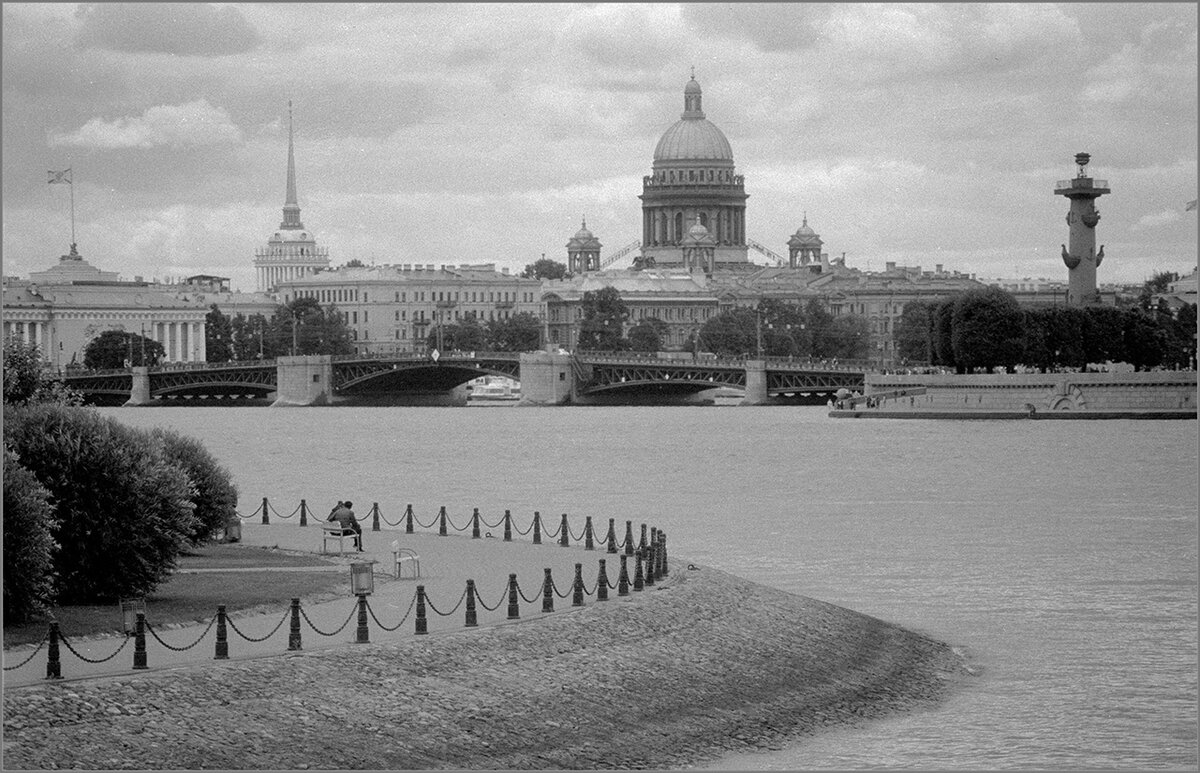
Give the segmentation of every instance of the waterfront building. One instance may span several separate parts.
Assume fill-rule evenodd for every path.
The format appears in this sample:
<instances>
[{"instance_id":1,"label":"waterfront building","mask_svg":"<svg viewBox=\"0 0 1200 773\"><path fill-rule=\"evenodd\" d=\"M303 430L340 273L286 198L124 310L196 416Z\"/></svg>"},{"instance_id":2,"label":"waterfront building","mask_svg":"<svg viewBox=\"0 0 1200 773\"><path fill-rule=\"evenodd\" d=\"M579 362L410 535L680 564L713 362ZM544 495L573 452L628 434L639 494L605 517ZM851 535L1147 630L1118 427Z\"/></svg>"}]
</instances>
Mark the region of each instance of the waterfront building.
<instances>
[{"instance_id":1,"label":"waterfront building","mask_svg":"<svg viewBox=\"0 0 1200 773\"><path fill-rule=\"evenodd\" d=\"M318 246L312 233L306 229L300 218L300 208L298 204L294 152L294 143L291 104L289 100L289 133L285 203L283 207L283 219L278 229L268 240L266 247L256 250L254 260L257 282L257 291L262 292L274 292L280 283L317 272L328 267L330 263L327 248Z\"/></svg>"},{"instance_id":2,"label":"waterfront building","mask_svg":"<svg viewBox=\"0 0 1200 773\"><path fill-rule=\"evenodd\" d=\"M528 313L539 319L543 318L543 305L540 298L541 281L509 274L507 267L497 271L494 263L452 265L416 264L343 267L282 281L279 285L279 298L285 304L299 298L313 298L323 306L334 305L348 325L356 352L362 354L380 354L424 352L429 334L440 324L450 325L473 317L481 323L510 318L517 313Z\"/></svg>"},{"instance_id":3,"label":"waterfront building","mask_svg":"<svg viewBox=\"0 0 1200 773\"><path fill-rule=\"evenodd\" d=\"M665 131L655 148L651 174L643 177L642 207L643 221L640 266L680 266L685 264L684 243L689 228L697 221L706 228L714 241L712 261L715 267L744 266L749 264L745 226L746 195L743 176L737 174L730 144L722 131L706 117L702 107L702 90L694 75L684 88L684 110L679 120Z\"/></svg>"},{"instance_id":4,"label":"waterfront building","mask_svg":"<svg viewBox=\"0 0 1200 773\"><path fill-rule=\"evenodd\" d=\"M42 272L31 272L28 279L3 277L3 336L14 336L38 345L44 360L51 369L59 371L73 364L82 365L86 347L91 340L107 330L121 330L155 340L164 347L166 362L193 362L205 360L205 305L194 300L177 297L161 285L137 277L132 281L121 280L115 272L103 271L88 263L72 244L69 253L60 257L58 264Z\"/></svg>"}]
</instances>

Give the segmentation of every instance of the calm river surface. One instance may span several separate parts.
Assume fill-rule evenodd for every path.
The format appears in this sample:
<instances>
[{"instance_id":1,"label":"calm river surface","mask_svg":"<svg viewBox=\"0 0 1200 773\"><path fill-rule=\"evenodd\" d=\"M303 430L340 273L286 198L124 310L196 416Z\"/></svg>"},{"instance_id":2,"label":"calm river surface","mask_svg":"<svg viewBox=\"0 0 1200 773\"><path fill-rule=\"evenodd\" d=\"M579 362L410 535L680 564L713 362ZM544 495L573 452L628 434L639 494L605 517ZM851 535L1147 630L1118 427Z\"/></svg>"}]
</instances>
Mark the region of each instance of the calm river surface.
<instances>
[{"instance_id":1,"label":"calm river surface","mask_svg":"<svg viewBox=\"0 0 1200 773\"><path fill-rule=\"evenodd\" d=\"M101 411L134 426L166 425L201 439L237 478L244 513L254 510L264 495L281 514L291 513L303 496L319 513L340 498L353 498L361 514L377 501L385 518L397 520L408 502L425 521L442 505L462 524L475 506L491 522L508 508L524 517L590 516L601 530L610 517L650 523L667 530L672 559L711 565L762 583L845 606L923 632L962 649L980 673L941 707L821 736L777 752L729 757L718 767L750 769L907 767L924 768L1197 768L1198 433L1196 421L1014 421L830 420L822 407L716 407L428 408L114 408Z\"/></svg>"}]
</instances>

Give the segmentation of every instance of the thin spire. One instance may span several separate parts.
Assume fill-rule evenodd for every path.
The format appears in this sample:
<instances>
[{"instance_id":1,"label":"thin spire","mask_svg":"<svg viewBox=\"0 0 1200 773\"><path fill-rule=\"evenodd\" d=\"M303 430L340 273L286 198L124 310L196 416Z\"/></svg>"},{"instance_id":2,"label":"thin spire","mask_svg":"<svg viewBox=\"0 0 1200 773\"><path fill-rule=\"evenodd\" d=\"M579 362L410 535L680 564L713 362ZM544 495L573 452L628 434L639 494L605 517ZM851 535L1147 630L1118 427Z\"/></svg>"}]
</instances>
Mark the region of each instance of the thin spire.
<instances>
[{"instance_id":1,"label":"thin spire","mask_svg":"<svg viewBox=\"0 0 1200 773\"><path fill-rule=\"evenodd\" d=\"M300 211L296 188L294 150L294 126L292 112L292 102L290 99L288 103L289 117L289 137L287 167L286 199L283 209L284 218L280 229L297 230L302 230L304 227L300 219Z\"/></svg>"}]
</instances>

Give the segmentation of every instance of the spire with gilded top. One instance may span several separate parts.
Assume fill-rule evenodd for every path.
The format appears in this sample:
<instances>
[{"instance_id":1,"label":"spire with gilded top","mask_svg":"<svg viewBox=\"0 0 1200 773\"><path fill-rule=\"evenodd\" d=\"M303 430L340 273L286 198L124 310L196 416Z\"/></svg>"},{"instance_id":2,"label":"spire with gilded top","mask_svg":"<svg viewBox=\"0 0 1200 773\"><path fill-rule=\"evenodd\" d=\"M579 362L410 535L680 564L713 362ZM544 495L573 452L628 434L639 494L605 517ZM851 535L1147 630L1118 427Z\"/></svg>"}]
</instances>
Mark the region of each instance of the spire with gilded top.
<instances>
[{"instance_id":1,"label":"spire with gilded top","mask_svg":"<svg viewBox=\"0 0 1200 773\"><path fill-rule=\"evenodd\" d=\"M294 130L292 112L292 103L290 99L288 103L289 113L289 138L287 168L286 201L283 210L283 220L280 225L281 230L303 230L304 226L300 219L300 211L296 189L295 163L294 156Z\"/></svg>"}]
</instances>

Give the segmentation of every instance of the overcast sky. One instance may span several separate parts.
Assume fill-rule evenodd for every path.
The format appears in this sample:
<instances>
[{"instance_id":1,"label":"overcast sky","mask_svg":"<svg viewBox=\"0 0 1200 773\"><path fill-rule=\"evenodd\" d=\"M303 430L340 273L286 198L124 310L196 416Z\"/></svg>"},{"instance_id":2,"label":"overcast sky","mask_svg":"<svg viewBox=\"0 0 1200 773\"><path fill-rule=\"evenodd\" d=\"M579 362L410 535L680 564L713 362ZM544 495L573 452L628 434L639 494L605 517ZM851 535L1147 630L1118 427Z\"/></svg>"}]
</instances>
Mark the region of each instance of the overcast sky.
<instances>
[{"instance_id":1,"label":"overcast sky","mask_svg":"<svg viewBox=\"0 0 1200 773\"><path fill-rule=\"evenodd\" d=\"M1093 176L1107 179L1113 192L1099 201L1098 243L1107 245L1099 282L1140 281L1161 270L1188 272L1197 265L1197 212L1184 209L1197 195L1197 8L1196 4L928 5L792 4L484 5L152 4L43 5L3 4L3 273L20 276L52 266L70 243L70 187L47 184L47 170L73 169L78 250L94 265L130 278L220 274L242 290L254 290L253 254L280 224L285 193L288 99L294 102L297 174L302 220L337 263L497 263L517 271L543 255L566 263L565 245L585 215L606 256L641 237L640 190L659 136L678 119L691 66L702 87L705 113L729 138L747 193L747 236L782 254L805 213L831 255L859 268L881 270L888 261L1001 277L1066 277L1059 246L1067 240L1067 199L1053 196L1054 181L1075 176L1074 153L1091 152Z\"/></svg>"}]
</instances>

